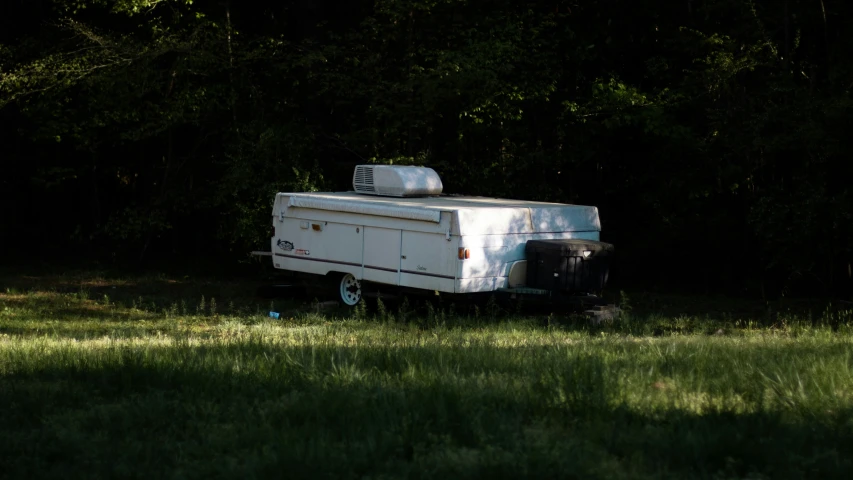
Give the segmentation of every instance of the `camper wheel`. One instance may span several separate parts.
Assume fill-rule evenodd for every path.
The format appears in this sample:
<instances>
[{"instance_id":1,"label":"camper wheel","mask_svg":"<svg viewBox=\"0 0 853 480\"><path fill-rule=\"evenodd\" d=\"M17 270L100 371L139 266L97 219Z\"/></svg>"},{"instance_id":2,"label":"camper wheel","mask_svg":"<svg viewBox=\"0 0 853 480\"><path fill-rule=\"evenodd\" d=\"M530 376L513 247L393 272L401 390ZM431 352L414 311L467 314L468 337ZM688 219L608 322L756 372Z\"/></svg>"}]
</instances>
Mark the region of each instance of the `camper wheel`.
<instances>
[{"instance_id":1,"label":"camper wheel","mask_svg":"<svg viewBox=\"0 0 853 480\"><path fill-rule=\"evenodd\" d=\"M338 294L340 302L347 306L351 307L357 305L362 299L362 291L361 282L353 275L349 273L338 275Z\"/></svg>"}]
</instances>

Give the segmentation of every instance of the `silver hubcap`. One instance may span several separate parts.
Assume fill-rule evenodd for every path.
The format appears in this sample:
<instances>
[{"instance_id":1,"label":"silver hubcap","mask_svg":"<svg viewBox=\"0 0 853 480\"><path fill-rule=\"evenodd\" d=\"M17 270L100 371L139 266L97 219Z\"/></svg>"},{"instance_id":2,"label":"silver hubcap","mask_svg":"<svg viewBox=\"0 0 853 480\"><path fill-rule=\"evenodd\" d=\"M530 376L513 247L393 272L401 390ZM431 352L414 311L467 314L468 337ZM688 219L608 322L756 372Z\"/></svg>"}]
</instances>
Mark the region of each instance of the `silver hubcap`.
<instances>
[{"instance_id":1,"label":"silver hubcap","mask_svg":"<svg viewBox=\"0 0 853 480\"><path fill-rule=\"evenodd\" d=\"M342 278L340 284L340 295L341 299L346 305L353 306L357 304L360 300L362 295L360 282L351 274L345 274Z\"/></svg>"}]
</instances>

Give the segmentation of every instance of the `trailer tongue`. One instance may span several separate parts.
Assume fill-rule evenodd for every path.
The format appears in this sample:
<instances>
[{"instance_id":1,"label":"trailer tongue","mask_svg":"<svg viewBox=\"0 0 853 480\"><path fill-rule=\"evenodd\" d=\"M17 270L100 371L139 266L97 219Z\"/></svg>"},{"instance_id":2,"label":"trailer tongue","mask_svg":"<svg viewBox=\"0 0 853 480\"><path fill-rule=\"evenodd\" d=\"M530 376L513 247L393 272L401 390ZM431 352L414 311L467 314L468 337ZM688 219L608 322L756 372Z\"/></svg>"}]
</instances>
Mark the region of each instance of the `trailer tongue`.
<instances>
[{"instance_id":1,"label":"trailer tongue","mask_svg":"<svg viewBox=\"0 0 853 480\"><path fill-rule=\"evenodd\" d=\"M357 306L366 291L392 293L403 290L413 293L479 294L498 291L509 296L533 295L555 299L581 299L589 304L601 303L598 296L606 285L614 246L599 241L601 227L597 207L442 194L443 184L431 168L378 165L359 165L353 175L354 192L300 193L277 193L272 218L274 233L271 242L271 252L252 252L271 256L274 268L305 280L323 284L344 305Z\"/></svg>"}]
</instances>

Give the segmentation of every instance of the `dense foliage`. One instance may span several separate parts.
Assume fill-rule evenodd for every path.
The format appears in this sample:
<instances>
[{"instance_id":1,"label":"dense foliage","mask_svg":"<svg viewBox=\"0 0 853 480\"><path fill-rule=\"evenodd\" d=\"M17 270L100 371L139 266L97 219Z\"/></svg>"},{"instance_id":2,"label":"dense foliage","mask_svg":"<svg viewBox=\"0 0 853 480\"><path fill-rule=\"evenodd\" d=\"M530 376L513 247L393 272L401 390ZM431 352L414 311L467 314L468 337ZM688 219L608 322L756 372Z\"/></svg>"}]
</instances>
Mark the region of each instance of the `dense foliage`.
<instances>
[{"instance_id":1,"label":"dense foliage","mask_svg":"<svg viewBox=\"0 0 853 480\"><path fill-rule=\"evenodd\" d=\"M853 119L853 35L847 26L853 18L853 4L844 0L573 0L529 1L417 0L240 2L193 0L17 0L5 2L0 33L0 147L3 214L0 218L0 246L20 258L101 258L126 264L210 255L207 263L233 261L266 243L271 195L278 190L347 189L353 165L365 162L426 164L440 172L446 191L599 205L604 220L604 239L616 243L621 254L616 281L643 283L668 279L705 288L759 291L815 287L824 292L849 292L853 257L851 167Z\"/></svg>"}]
</instances>

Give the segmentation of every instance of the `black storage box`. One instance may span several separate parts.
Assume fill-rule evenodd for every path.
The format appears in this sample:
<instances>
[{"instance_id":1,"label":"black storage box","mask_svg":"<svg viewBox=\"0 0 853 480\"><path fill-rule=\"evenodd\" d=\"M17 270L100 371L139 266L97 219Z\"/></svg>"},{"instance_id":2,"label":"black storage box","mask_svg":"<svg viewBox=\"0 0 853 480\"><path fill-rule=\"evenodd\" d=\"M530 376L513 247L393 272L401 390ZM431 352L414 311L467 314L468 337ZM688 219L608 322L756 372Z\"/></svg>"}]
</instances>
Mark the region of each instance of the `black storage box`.
<instances>
[{"instance_id":1,"label":"black storage box","mask_svg":"<svg viewBox=\"0 0 853 480\"><path fill-rule=\"evenodd\" d=\"M612 244L589 240L567 239L555 239L553 240L531 240L526 243L527 271L527 287L570 293L600 293L606 284L614 248Z\"/></svg>"}]
</instances>

